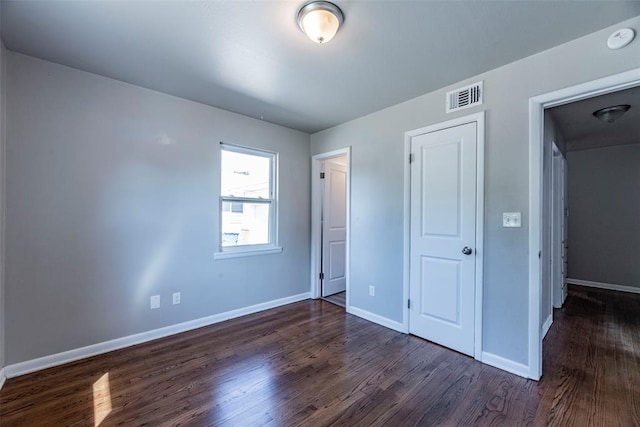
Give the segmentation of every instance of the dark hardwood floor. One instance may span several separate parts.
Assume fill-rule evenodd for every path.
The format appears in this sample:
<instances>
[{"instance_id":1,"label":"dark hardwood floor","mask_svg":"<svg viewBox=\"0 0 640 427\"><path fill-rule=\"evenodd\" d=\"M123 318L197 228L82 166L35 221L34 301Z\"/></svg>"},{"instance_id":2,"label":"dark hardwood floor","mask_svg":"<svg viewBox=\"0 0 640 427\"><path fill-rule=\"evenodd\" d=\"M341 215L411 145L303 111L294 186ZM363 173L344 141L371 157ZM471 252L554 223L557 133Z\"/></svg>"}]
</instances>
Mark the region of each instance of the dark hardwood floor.
<instances>
[{"instance_id":1,"label":"dark hardwood floor","mask_svg":"<svg viewBox=\"0 0 640 427\"><path fill-rule=\"evenodd\" d=\"M350 315L341 308L323 301L305 301L9 380L0 393L0 426L115 425L325 426L500 425L640 426L640 296L573 287L564 309L556 311L556 320L544 343L544 376L540 382L530 381L477 362L473 359L412 336L404 335Z\"/></svg>"}]
</instances>

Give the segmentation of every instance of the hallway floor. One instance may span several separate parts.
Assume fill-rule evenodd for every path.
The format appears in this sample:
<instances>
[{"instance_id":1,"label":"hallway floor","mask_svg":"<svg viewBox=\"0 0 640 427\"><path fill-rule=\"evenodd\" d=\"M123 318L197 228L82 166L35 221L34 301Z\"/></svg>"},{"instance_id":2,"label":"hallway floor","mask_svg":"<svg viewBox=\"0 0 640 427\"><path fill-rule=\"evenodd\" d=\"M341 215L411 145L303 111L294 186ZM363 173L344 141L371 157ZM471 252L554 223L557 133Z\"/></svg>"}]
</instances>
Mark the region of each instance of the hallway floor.
<instances>
[{"instance_id":1,"label":"hallway floor","mask_svg":"<svg viewBox=\"0 0 640 427\"><path fill-rule=\"evenodd\" d=\"M323 299L334 304L344 308L346 307L346 291L345 291L325 297Z\"/></svg>"}]
</instances>

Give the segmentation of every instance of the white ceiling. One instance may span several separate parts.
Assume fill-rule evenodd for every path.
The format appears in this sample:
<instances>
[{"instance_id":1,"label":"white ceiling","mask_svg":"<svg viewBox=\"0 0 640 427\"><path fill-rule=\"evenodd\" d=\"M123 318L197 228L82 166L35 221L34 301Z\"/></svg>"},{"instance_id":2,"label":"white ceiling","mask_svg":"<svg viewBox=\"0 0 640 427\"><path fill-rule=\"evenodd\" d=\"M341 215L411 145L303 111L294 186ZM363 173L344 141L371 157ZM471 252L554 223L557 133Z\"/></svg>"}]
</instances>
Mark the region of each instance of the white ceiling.
<instances>
[{"instance_id":1,"label":"white ceiling","mask_svg":"<svg viewBox=\"0 0 640 427\"><path fill-rule=\"evenodd\" d=\"M76 1L43 1L1 0L2 37L8 49L109 77L312 133L443 87L627 19L640 15L640 1L531 1L519 0L497 1L355 1L335 0L345 13L345 25L329 44L318 45L308 40L296 26L295 15L302 1Z\"/></svg>"},{"instance_id":2,"label":"white ceiling","mask_svg":"<svg viewBox=\"0 0 640 427\"><path fill-rule=\"evenodd\" d=\"M629 89L595 97L557 107L551 108L550 112L560 128L567 143L565 151L574 151L620 145L640 143L640 86ZM606 107L626 104L632 106L622 117L612 123L604 122L593 116L593 112Z\"/></svg>"}]
</instances>

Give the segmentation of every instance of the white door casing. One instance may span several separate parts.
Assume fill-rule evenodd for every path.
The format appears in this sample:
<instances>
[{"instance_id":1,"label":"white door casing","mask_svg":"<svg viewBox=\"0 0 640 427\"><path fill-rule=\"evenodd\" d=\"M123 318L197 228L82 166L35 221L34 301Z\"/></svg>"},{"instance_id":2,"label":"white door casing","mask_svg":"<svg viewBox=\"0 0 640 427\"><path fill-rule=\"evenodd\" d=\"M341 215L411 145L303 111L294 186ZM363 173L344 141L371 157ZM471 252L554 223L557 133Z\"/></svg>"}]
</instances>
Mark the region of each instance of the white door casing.
<instances>
[{"instance_id":1,"label":"white door casing","mask_svg":"<svg viewBox=\"0 0 640 427\"><path fill-rule=\"evenodd\" d=\"M346 290L346 195L347 173L346 166L335 162L331 159L324 162L324 188L322 200L322 297L329 296Z\"/></svg>"},{"instance_id":2,"label":"white door casing","mask_svg":"<svg viewBox=\"0 0 640 427\"><path fill-rule=\"evenodd\" d=\"M528 378L539 380L542 374L542 335L539 326L542 297L541 269L539 256L542 237L545 231L542 227L542 199L543 195L542 180L543 173L542 164L543 131L544 123L544 110L550 108L593 97L622 90L640 85L640 67L628 71L535 96L529 99L529 255L529 292L528 371Z\"/></svg>"},{"instance_id":3,"label":"white door casing","mask_svg":"<svg viewBox=\"0 0 640 427\"><path fill-rule=\"evenodd\" d=\"M409 273L411 308L409 318L409 332L469 355L475 356L476 253L477 141L478 126L476 121L432 132L412 136L410 141L413 158L410 174L410 228ZM465 248L470 250L469 254L463 254Z\"/></svg>"}]
</instances>

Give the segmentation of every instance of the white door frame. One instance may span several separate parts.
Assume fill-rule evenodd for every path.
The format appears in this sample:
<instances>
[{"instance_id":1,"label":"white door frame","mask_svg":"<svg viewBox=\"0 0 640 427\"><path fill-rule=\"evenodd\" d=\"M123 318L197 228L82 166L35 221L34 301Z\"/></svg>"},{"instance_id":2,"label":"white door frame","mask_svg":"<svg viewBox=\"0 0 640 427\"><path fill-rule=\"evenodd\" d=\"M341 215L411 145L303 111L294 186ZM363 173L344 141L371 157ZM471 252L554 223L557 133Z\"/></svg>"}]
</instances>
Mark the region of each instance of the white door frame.
<instances>
[{"instance_id":1,"label":"white door frame","mask_svg":"<svg viewBox=\"0 0 640 427\"><path fill-rule=\"evenodd\" d=\"M476 160L477 166L476 189L476 243L475 298L474 355L475 360L481 360L482 354L482 316L484 237L484 158L485 136L485 111L476 113L435 124L411 131L405 132L405 142L404 193L403 280L403 329L404 333L409 333L409 309L407 305L410 293L410 170L409 157L411 153L411 139L415 136L469 123L477 123L477 143Z\"/></svg>"},{"instance_id":2,"label":"white door frame","mask_svg":"<svg viewBox=\"0 0 640 427\"><path fill-rule=\"evenodd\" d=\"M311 298L317 299L321 297L321 285L319 276L321 268L321 255L322 251L321 230L321 218L320 209L322 208L321 197L321 185L320 172L322 162L331 158L346 157L347 161L346 184L346 258L345 265L346 287L346 308L350 308L350 222L351 163L351 146L344 148L324 153L313 155L311 169L312 176L311 183L311 257L311 263L310 292Z\"/></svg>"},{"instance_id":3,"label":"white door frame","mask_svg":"<svg viewBox=\"0 0 640 427\"><path fill-rule=\"evenodd\" d=\"M544 116L545 109L605 94L622 90L640 85L640 68L629 71L529 98L529 261L529 364L529 378L539 380L542 374L542 335L540 318L542 299L542 278L540 258L542 247L542 237L545 230L541 230L542 218L542 181L543 177L542 162Z\"/></svg>"}]
</instances>

